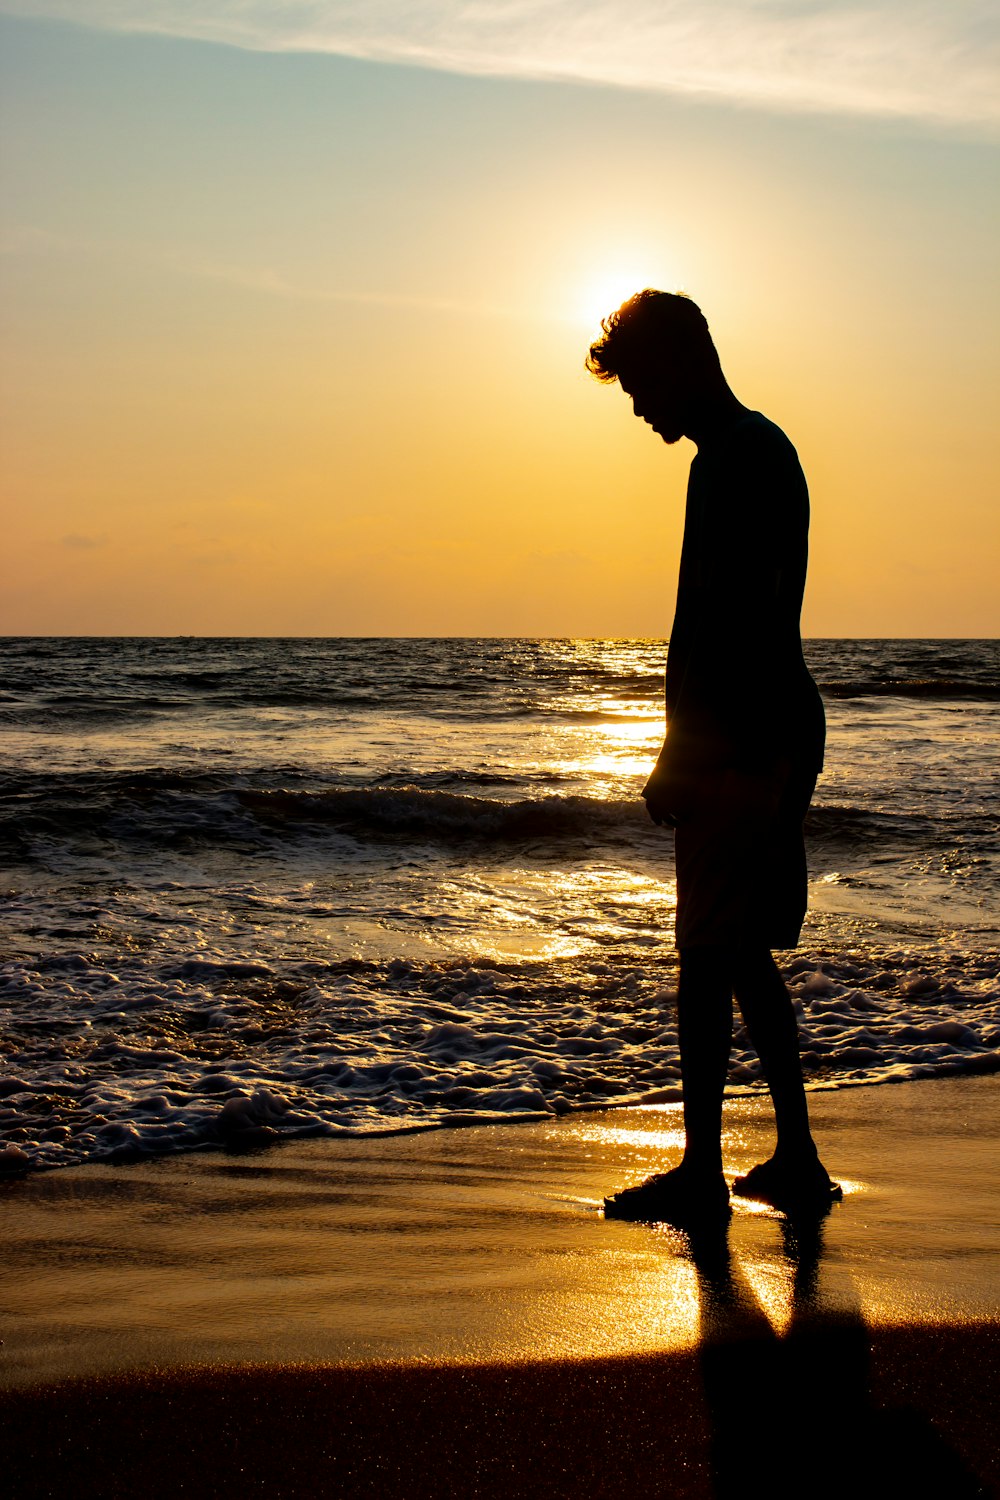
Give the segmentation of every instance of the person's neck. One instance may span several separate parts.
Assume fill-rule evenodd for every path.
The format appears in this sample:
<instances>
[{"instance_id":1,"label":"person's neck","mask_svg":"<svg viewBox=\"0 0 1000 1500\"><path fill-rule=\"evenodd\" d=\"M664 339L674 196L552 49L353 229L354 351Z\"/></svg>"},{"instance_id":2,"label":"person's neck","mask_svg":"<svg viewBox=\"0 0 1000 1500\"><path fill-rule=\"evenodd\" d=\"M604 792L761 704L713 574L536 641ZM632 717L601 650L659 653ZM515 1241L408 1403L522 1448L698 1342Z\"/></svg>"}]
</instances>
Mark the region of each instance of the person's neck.
<instances>
[{"instance_id":1,"label":"person's neck","mask_svg":"<svg viewBox=\"0 0 1000 1500\"><path fill-rule=\"evenodd\" d=\"M699 405L690 422L686 434L700 451L702 447L713 443L740 419L749 413L749 409L740 402L724 379L720 386Z\"/></svg>"}]
</instances>

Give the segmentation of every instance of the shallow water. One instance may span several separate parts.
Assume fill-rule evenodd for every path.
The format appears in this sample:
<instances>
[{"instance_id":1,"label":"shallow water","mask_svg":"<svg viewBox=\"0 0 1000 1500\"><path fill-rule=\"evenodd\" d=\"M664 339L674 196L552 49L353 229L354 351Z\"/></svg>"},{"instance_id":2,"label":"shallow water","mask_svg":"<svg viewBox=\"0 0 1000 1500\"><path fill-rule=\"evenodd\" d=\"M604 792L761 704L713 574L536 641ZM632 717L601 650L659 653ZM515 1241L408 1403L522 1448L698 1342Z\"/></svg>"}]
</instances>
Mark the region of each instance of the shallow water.
<instances>
[{"instance_id":1,"label":"shallow water","mask_svg":"<svg viewBox=\"0 0 1000 1500\"><path fill-rule=\"evenodd\" d=\"M662 739L662 641L7 640L1 760L6 878L0 934L0 1144L12 1169L302 1134L372 1132L553 1112L677 1091L670 835L650 825L637 795ZM999 870L994 774L1000 659L998 642L808 641L806 654L826 700L829 757L808 822L812 904L800 948L785 965L802 1016L806 1069L818 1083L876 1081L1000 1067L1000 929L991 901ZM754 1087L756 1061L738 1032L731 1077L734 1088Z\"/></svg>"}]
</instances>

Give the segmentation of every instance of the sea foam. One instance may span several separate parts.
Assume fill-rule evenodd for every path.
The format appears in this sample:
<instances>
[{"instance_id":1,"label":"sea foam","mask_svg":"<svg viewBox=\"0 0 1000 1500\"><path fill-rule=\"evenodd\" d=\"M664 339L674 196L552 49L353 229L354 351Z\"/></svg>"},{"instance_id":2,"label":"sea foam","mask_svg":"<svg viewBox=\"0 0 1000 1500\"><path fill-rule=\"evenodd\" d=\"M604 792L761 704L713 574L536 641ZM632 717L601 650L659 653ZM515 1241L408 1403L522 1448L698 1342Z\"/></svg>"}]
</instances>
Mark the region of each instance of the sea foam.
<instances>
[{"instance_id":1,"label":"sea foam","mask_svg":"<svg viewBox=\"0 0 1000 1500\"><path fill-rule=\"evenodd\" d=\"M371 1134L564 1113L582 1108L679 1098L673 961L642 949L618 951L610 961L316 963L284 967L200 959L174 968L167 982L152 963L133 958L112 973L86 953L3 966L0 988L6 1050L0 1082L0 1168L7 1173L95 1160L121 1160L197 1147L248 1148L287 1136ZM800 954L784 967L798 1017L804 1069L810 1086L841 1086L1000 1070L1000 956L937 956L931 971L927 954L889 948L851 955ZM760 1067L743 1029L736 1025L729 1087L759 1087Z\"/></svg>"}]
</instances>

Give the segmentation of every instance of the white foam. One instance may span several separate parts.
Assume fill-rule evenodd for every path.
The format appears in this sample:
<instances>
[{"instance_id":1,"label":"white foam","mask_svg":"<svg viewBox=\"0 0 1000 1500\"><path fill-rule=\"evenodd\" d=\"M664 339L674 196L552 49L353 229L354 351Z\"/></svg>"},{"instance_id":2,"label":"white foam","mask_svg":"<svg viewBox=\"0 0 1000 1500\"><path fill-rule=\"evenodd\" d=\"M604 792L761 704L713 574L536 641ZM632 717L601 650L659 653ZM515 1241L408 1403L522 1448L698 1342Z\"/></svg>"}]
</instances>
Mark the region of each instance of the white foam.
<instances>
[{"instance_id":1,"label":"white foam","mask_svg":"<svg viewBox=\"0 0 1000 1500\"><path fill-rule=\"evenodd\" d=\"M619 947L614 964L573 959L542 962L470 961L313 964L229 964L221 952L190 963L160 964L143 954L116 955L113 971L87 952L7 963L0 972L0 1017L9 1048L0 1073L0 1171L7 1173L97 1159L115 1160L205 1146L260 1144L282 1135L366 1133L543 1115L620 1102L679 1098L673 957ZM799 1019L805 1073L813 1087L1000 1070L1000 963L995 956L875 948L845 956L816 953L793 958L786 971ZM760 1068L743 1027L736 1025L730 1075L734 1088L760 1086Z\"/></svg>"}]
</instances>

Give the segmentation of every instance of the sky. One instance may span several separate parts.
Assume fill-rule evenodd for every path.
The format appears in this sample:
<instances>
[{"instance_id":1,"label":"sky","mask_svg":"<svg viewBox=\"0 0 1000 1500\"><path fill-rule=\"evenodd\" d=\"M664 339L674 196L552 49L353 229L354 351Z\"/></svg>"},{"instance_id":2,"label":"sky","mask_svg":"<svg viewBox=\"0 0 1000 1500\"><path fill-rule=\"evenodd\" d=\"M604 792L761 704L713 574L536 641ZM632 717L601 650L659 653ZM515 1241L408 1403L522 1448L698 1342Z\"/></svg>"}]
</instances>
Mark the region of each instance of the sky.
<instances>
[{"instance_id":1,"label":"sky","mask_svg":"<svg viewBox=\"0 0 1000 1500\"><path fill-rule=\"evenodd\" d=\"M690 443L668 448L632 416L625 396L588 378L582 361L602 316L643 285L689 292L705 311L735 394L782 425L798 449L812 492L811 566L802 626L807 636L999 636L996 402L1000 379L997 255L1000 22L992 0L894 0L858 5L807 0L466 0L0 0L3 362L0 405L6 560L0 632L22 634L665 636L670 630Z\"/></svg>"}]
</instances>

